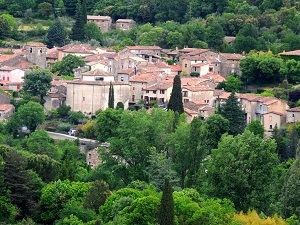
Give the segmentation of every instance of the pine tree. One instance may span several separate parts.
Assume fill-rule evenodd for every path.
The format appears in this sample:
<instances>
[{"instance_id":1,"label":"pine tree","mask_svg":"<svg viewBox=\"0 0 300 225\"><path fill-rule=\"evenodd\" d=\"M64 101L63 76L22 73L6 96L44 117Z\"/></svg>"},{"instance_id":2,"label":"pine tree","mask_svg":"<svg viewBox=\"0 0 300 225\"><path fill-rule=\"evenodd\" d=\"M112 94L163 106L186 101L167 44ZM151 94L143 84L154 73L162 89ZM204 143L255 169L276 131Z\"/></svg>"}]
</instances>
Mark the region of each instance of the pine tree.
<instances>
[{"instance_id":1,"label":"pine tree","mask_svg":"<svg viewBox=\"0 0 300 225\"><path fill-rule=\"evenodd\" d=\"M229 120L229 134L236 135L243 133L245 129L246 125L245 113L243 109L241 107L236 97L234 92L232 92L228 99L227 99L225 104L220 106L220 109L218 113L222 115L225 118Z\"/></svg>"},{"instance_id":2,"label":"pine tree","mask_svg":"<svg viewBox=\"0 0 300 225\"><path fill-rule=\"evenodd\" d=\"M74 40L80 41L84 40L84 25L82 13L82 8L80 0L78 0L76 7L75 23L73 27L72 26L71 39Z\"/></svg>"},{"instance_id":3,"label":"pine tree","mask_svg":"<svg viewBox=\"0 0 300 225\"><path fill-rule=\"evenodd\" d=\"M114 90L112 82L110 82L109 92L108 107L113 109L114 107Z\"/></svg>"},{"instance_id":4,"label":"pine tree","mask_svg":"<svg viewBox=\"0 0 300 225\"><path fill-rule=\"evenodd\" d=\"M174 79L172 92L171 95L170 100L168 106L168 110L172 110L175 112L179 112L177 113L182 114L184 111L182 99L182 93L181 84L180 75L176 75Z\"/></svg>"},{"instance_id":5,"label":"pine tree","mask_svg":"<svg viewBox=\"0 0 300 225\"><path fill-rule=\"evenodd\" d=\"M162 225L175 225L174 216L174 204L172 192L172 188L168 178L165 178L164 186L161 201L159 212L159 224Z\"/></svg>"},{"instance_id":6,"label":"pine tree","mask_svg":"<svg viewBox=\"0 0 300 225\"><path fill-rule=\"evenodd\" d=\"M58 46L60 47L66 44L68 34L67 32L62 25L60 21L56 21L49 29L44 39L44 43L46 44L48 48L53 48L54 46Z\"/></svg>"}]
</instances>

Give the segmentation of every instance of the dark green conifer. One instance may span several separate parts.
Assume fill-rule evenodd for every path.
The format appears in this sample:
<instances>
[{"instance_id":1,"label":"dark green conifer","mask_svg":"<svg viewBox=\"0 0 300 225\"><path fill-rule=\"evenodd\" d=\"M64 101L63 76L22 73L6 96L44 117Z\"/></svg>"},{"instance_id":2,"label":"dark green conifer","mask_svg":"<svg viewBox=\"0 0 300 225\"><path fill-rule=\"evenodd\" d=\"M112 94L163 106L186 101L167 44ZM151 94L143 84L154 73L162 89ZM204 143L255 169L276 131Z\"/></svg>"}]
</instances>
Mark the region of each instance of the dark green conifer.
<instances>
[{"instance_id":1,"label":"dark green conifer","mask_svg":"<svg viewBox=\"0 0 300 225\"><path fill-rule=\"evenodd\" d=\"M108 107L113 109L114 107L114 90L112 82L110 82L109 92Z\"/></svg>"},{"instance_id":2,"label":"dark green conifer","mask_svg":"<svg viewBox=\"0 0 300 225\"><path fill-rule=\"evenodd\" d=\"M172 188L168 178L165 178L165 179L161 201L159 212L159 224L162 225L175 225L174 216L174 204L172 192Z\"/></svg>"},{"instance_id":3,"label":"dark green conifer","mask_svg":"<svg viewBox=\"0 0 300 225\"><path fill-rule=\"evenodd\" d=\"M227 99L225 104L221 105L218 113L222 115L225 118L229 120L229 134L236 135L240 134L244 132L246 125L245 111L242 109L236 97L234 92L232 92L228 99Z\"/></svg>"},{"instance_id":4,"label":"dark green conifer","mask_svg":"<svg viewBox=\"0 0 300 225\"><path fill-rule=\"evenodd\" d=\"M75 23L72 28L71 37L72 40L83 41L84 39L84 25L85 23L83 22L82 7L81 2L82 1L78 0L76 7Z\"/></svg>"},{"instance_id":5,"label":"dark green conifer","mask_svg":"<svg viewBox=\"0 0 300 225\"><path fill-rule=\"evenodd\" d=\"M87 13L86 0L82 0L82 19L84 24L88 23L87 22Z\"/></svg>"},{"instance_id":6,"label":"dark green conifer","mask_svg":"<svg viewBox=\"0 0 300 225\"><path fill-rule=\"evenodd\" d=\"M182 99L182 93L181 84L180 75L176 75L174 79L172 92L171 95L170 100L168 106L168 110L172 110L175 112L179 112L177 113L182 114L184 111Z\"/></svg>"}]
</instances>

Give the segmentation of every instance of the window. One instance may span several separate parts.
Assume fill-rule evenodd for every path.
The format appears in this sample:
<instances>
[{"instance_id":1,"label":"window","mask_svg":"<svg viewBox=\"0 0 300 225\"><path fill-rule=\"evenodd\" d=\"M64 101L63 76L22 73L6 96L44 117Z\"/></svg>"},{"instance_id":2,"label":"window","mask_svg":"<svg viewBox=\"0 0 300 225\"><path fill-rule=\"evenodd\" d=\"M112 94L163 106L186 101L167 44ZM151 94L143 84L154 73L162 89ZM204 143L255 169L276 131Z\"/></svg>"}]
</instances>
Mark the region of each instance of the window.
<instances>
[{"instance_id":1,"label":"window","mask_svg":"<svg viewBox=\"0 0 300 225\"><path fill-rule=\"evenodd\" d=\"M293 115L292 113L292 117L295 117L294 113Z\"/></svg>"},{"instance_id":2,"label":"window","mask_svg":"<svg viewBox=\"0 0 300 225\"><path fill-rule=\"evenodd\" d=\"M183 97L188 97L188 92L187 91L183 91Z\"/></svg>"},{"instance_id":3,"label":"window","mask_svg":"<svg viewBox=\"0 0 300 225\"><path fill-rule=\"evenodd\" d=\"M83 101L85 101L85 97L83 97Z\"/></svg>"},{"instance_id":4,"label":"window","mask_svg":"<svg viewBox=\"0 0 300 225\"><path fill-rule=\"evenodd\" d=\"M156 94L156 91L153 91L153 94Z\"/></svg>"},{"instance_id":5,"label":"window","mask_svg":"<svg viewBox=\"0 0 300 225\"><path fill-rule=\"evenodd\" d=\"M105 79L102 77L95 77L95 80L98 81L103 81Z\"/></svg>"},{"instance_id":6,"label":"window","mask_svg":"<svg viewBox=\"0 0 300 225\"><path fill-rule=\"evenodd\" d=\"M194 71L197 71L196 67L195 66Z\"/></svg>"},{"instance_id":7,"label":"window","mask_svg":"<svg viewBox=\"0 0 300 225\"><path fill-rule=\"evenodd\" d=\"M40 50L40 53L42 53L42 47Z\"/></svg>"},{"instance_id":8,"label":"window","mask_svg":"<svg viewBox=\"0 0 300 225\"><path fill-rule=\"evenodd\" d=\"M135 95L132 95L132 102L136 101L135 100Z\"/></svg>"},{"instance_id":9,"label":"window","mask_svg":"<svg viewBox=\"0 0 300 225\"><path fill-rule=\"evenodd\" d=\"M124 81L124 77L121 77L121 81ZM134 89L133 88L133 90L134 90Z\"/></svg>"},{"instance_id":10,"label":"window","mask_svg":"<svg viewBox=\"0 0 300 225\"><path fill-rule=\"evenodd\" d=\"M269 127L270 131L272 129L272 125L270 125Z\"/></svg>"},{"instance_id":11,"label":"window","mask_svg":"<svg viewBox=\"0 0 300 225\"><path fill-rule=\"evenodd\" d=\"M187 64L185 64L185 68L187 68Z\"/></svg>"},{"instance_id":12,"label":"window","mask_svg":"<svg viewBox=\"0 0 300 225\"><path fill-rule=\"evenodd\" d=\"M146 93L149 93L149 90L146 90Z\"/></svg>"},{"instance_id":13,"label":"window","mask_svg":"<svg viewBox=\"0 0 300 225\"><path fill-rule=\"evenodd\" d=\"M30 48L30 53L32 53L32 48Z\"/></svg>"},{"instance_id":14,"label":"window","mask_svg":"<svg viewBox=\"0 0 300 225\"><path fill-rule=\"evenodd\" d=\"M160 94L165 94L165 90L160 90Z\"/></svg>"},{"instance_id":15,"label":"window","mask_svg":"<svg viewBox=\"0 0 300 225\"><path fill-rule=\"evenodd\" d=\"M189 99L184 99L184 103L189 102Z\"/></svg>"}]
</instances>

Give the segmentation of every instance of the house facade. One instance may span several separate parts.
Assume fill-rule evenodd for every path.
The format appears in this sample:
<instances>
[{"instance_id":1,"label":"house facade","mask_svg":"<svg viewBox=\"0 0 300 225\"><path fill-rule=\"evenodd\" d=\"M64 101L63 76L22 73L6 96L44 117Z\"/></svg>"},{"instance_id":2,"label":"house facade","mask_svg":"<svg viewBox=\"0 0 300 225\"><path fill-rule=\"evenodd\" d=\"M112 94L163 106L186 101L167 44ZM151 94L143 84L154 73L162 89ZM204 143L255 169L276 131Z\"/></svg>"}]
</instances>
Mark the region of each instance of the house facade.
<instances>
[{"instance_id":1,"label":"house facade","mask_svg":"<svg viewBox=\"0 0 300 225\"><path fill-rule=\"evenodd\" d=\"M110 31L112 28L112 18L109 16L99 16L87 15L87 22L92 22L96 23L98 27L101 31L103 33Z\"/></svg>"},{"instance_id":2,"label":"house facade","mask_svg":"<svg viewBox=\"0 0 300 225\"><path fill-rule=\"evenodd\" d=\"M118 19L116 22L116 28L120 29L121 30L127 31L131 29L136 26L136 22L134 20L130 19Z\"/></svg>"},{"instance_id":3,"label":"house facade","mask_svg":"<svg viewBox=\"0 0 300 225\"><path fill-rule=\"evenodd\" d=\"M84 113L94 115L96 111L100 109L104 110L108 107L108 103L110 82L98 81L68 81L67 84L68 84L66 100L66 105L70 106L72 111L80 111ZM118 102L122 102L126 108L127 105L128 107L128 103L130 95L130 87L128 84L121 82L113 82L114 92L114 101L115 107Z\"/></svg>"}]
</instances>

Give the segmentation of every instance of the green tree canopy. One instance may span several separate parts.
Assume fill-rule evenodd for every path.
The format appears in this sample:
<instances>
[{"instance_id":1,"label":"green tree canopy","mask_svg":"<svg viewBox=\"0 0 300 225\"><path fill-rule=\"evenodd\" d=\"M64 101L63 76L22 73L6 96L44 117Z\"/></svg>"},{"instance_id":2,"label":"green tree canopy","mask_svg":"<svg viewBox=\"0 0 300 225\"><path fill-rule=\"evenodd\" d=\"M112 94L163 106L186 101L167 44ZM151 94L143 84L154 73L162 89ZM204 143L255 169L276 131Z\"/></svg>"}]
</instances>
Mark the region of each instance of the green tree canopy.
<instances>
[{"instance_id":1,"label":"green tree canopy","mask_svg":"<svg viewBox=\"0 0 300 225\"><path fill-rule=\"evenodd\" d=\"M54 64L52 70L53 73L58 72L58 74L62 76L62 75L69 76L73 75L73 69L84 66L85 64L85 63L82 59L75 55L69 54L67 56L63 57L62 61L59 61Z\"/></svg>"},{"instance_id":2,"label":"green tree canopy","mask_svg":"<svg viewBox=\"0 0 300 225\"><path fill-rule=\"evenodd\" d=\"M23 90L29 93L30 95L39 97L42 104L44 104L45 100L43 99L47 94L51 87L52 75L51 71L38 69L39 70L36 70L32 71L25 75L24 79Z\"/></svg>"},{"instance_id":3,"label":"green tree canopy","mask_svg":"<svg viewBox=\"0 0 300 225\"><path fill-rule=\"evenodd\" d=\"M264 211L270 207L271 186L272 186L275 173L274 172L278 162L278 158L276 152L276 145L273 139L268 139L264 140L250 132L247 131L242 134L235 137L228 135L223 135L217 149L213 150L211 159L207 171L207 176L209 183L213 189L212 192L215 197L226 198L232 200L237 210L242 210L246 211L250 208Z\"/></svg>"}]
</instances>

